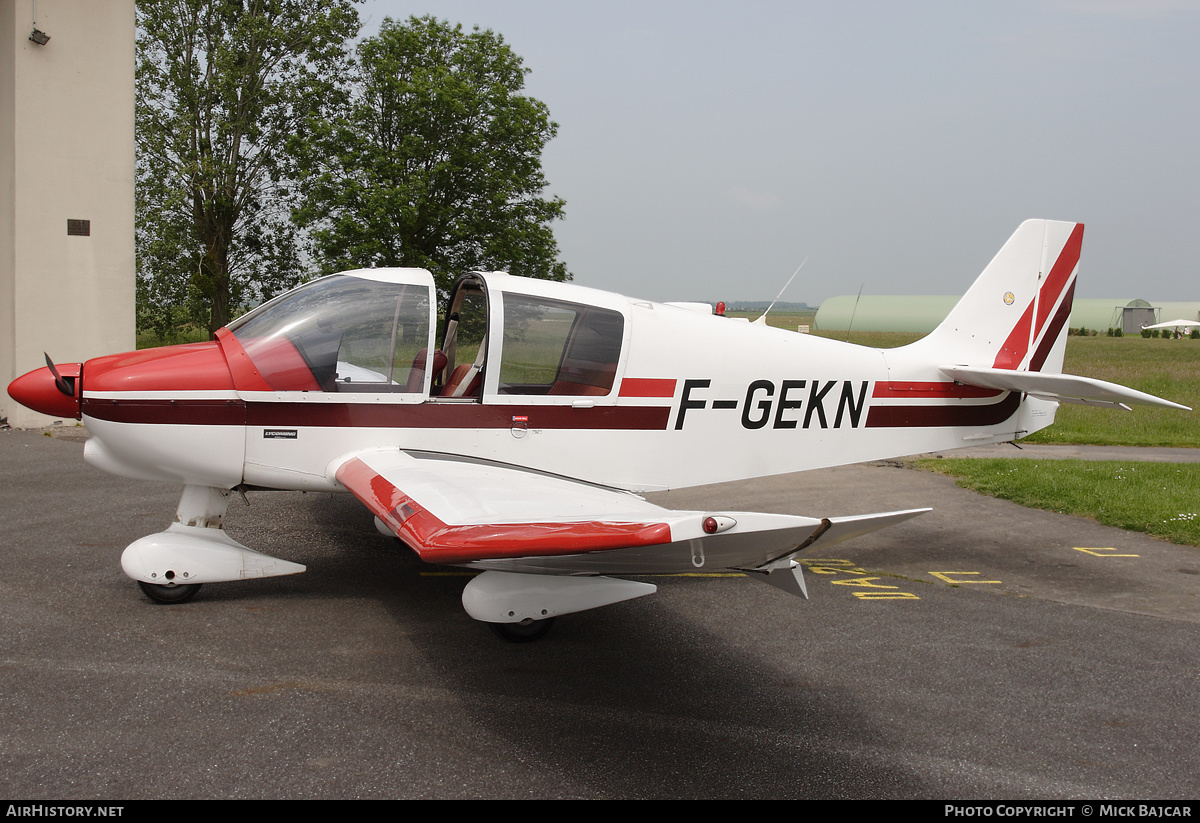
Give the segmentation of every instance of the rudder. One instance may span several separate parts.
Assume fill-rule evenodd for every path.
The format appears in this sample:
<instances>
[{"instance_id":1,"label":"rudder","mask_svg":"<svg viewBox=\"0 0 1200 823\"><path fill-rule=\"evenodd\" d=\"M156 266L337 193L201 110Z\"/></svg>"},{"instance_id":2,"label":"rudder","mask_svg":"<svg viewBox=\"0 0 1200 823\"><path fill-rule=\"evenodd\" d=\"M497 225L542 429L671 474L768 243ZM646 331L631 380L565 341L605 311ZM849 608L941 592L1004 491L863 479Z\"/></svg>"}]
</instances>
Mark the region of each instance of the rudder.
<instances>
[{"instance_id":1,"label":"rudder","mask_svg":"<svg viewBox=\"0 0 1200 823\"><path fill-rule=\"evenodd\" d=\"M1080 254L1083 223L1037 220L1027 220L1021 224L946 318L931 334L913 346L941 350L943 361L962 365L1024 371L1061 372L1066 336Z\"/></svg>"}]
</instances>

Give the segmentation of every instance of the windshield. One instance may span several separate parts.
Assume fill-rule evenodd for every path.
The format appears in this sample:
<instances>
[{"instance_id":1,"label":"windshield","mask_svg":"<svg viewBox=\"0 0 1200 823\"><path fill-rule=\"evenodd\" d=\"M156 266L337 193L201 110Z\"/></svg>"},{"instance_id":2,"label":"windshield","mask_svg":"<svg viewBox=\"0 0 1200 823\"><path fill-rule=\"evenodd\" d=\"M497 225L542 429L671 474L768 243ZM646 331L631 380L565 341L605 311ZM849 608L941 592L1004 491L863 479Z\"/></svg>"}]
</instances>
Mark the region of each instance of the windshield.
<instances>
[{"instance_id":1,"label":"windshield","mask_svg":"<svg viewBox=\"0 0 1200 823\"><path fill-rule=\"evenodd\" d=\"M430 331L430 288L425 285L392 282L349 275L336 275L315 281L271 301L228 325L269 386L276 391L377 392L423 392Z\"/></svg>"}]
</instances>

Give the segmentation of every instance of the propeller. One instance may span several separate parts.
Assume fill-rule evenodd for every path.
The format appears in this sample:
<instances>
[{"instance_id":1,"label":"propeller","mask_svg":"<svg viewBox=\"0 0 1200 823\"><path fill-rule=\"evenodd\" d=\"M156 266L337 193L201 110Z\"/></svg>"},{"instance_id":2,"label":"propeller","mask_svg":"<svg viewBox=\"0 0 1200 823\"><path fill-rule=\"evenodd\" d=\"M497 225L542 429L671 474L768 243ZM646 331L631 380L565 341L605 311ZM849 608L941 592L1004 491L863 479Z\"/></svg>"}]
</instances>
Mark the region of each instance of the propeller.
<instances>
[{"instance_id":1,"label":"propeller","mask_svg":"<svg viewBox=\"0 0 1200 823\"><path fill-rule=\"evenodd\" d=\"M60 392L69 397L74 398L75 394L74 389L58 371L48 354L44 352L44 355L47 366L54 378L56 386Z\"/></svg>"}]
</instances>

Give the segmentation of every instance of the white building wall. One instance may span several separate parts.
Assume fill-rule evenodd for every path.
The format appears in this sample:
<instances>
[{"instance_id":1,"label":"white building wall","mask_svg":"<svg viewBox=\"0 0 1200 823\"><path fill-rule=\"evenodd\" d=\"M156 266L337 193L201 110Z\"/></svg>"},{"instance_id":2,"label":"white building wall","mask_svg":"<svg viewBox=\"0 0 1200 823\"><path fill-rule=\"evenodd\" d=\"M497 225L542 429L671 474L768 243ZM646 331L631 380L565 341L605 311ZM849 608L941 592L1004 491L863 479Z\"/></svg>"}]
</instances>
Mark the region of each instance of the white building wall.
<instances>
[{"instance_id":1,"label":"white building wall","mask_svg":"<svg viewBox=\"0 0 1200 823\"><path fill-rule=\"evenodd\" d=\"M134 118L135 0L0 0L0 385L44 364L43 351L57 362L73 362L134 348L135 306L134 217ZM20 407L4 392L0 397L0 415L17 427L46 426L52 419ZM89 236L68 236L68 220L89 220ZM52 38L41 46L29 40L36 13L36 27Z\"/></svg>"}]
</instances>

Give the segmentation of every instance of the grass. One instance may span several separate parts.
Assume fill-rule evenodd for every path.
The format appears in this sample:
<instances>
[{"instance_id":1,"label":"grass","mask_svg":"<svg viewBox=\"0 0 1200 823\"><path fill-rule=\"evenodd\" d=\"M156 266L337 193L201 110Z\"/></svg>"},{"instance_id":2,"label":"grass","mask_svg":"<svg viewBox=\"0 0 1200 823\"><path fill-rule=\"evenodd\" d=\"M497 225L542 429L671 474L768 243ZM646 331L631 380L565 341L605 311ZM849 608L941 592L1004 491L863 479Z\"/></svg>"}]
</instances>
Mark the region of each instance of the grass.
<instances>
[{"instance_id":1,"label":"grass","mask_svg":"<svg viewBox=\"0 0 1200 823\"><path fill-rule=\"evenodd\" d=\"M920 339L927 335L919 333L863 331L855 330L848 331L814 331L813 335L843 342L849 342L853 344L876 348L894 348L906 345Z\"/></svg>"},{"instance_id":2,"label":"grass","mask_svg":"<svg viewBox=\"0 0 1200 823\"><path fill-rule=\"evenodd\" d=\"M1069 337L1063 371L1118 383L1192 407L1200 409L1200 341L1155 339L1128 336L1120 338L1096 337ZM1028 438L1031 443L1200 447L1200 423L1193 412L1137 405L1132 412L1064 404L1058 409L1055 425Z\"/></svg>"},{"instance_id":3,"label":"grass","mask_svg":"<svg viewBox=\"0 0 1200 823\"><path fill-rule=\"evenodd\" d=\"M1093 461L958 458L918 461L917 466L952 476L960 486L1026 506L1091 518L1105 525L1147 533L1177 543L1200 546L1200 464L1138 463ZM1068 337L1064 367L1065 372L1116 382L1196 408L1200 407L1200 345L1194 340L1094 337ZM1136 405L1133 411L1062 404L1054 425L1025 439L1033 443L1200 447L1200 424L1192 412Z\"/></svg>"},{"instance_id":4,"label":"grass","mask_svg":"<svg viewBox=\"0 0 1200 823\"><path fill-rule=\"evenodd\" d=\"M1180 544L1200 546L1200 464L1140 463L1100 461L956 458L917 460L916 466L954 477L959 486L1030 507L1091 518L1105 525L1147 533Z\"/></svg>"}]
</instances>

